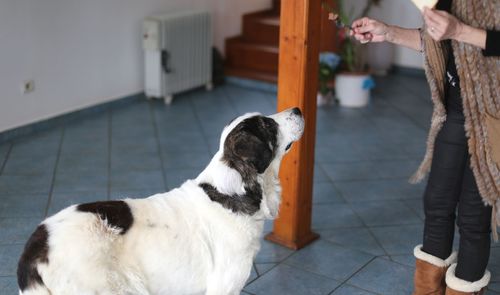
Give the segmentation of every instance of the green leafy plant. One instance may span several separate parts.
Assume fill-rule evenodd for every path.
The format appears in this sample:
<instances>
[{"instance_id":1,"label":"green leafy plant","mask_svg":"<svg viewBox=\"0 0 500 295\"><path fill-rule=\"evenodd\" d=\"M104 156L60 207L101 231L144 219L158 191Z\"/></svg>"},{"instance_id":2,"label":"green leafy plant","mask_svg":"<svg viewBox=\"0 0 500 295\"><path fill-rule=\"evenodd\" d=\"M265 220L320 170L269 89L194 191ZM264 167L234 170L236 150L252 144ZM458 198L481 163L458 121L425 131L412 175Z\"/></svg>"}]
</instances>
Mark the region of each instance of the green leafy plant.
<instances>
[{"instance_id":1,"label":"green leafy plant","mask_svg":"<svg viewBox=\"0 0 500 295\"><path fill-rule=\"evenodd\" d=\"M365 69L365 63L362 45L348 35L350 30L349 25L356 19L366 16L374 5L380 5L381 0L368 0L362 10L361 15L355 16L354 6L346 13L344 2L343 0L324 0L322 3L323 7L329 12L337 15L341 24L345 24L345 26L339 26L337 32L338 41L340 46L340 55L342 59L342 69L349 72L363 72Z\"/></svg>"}]
</instances>

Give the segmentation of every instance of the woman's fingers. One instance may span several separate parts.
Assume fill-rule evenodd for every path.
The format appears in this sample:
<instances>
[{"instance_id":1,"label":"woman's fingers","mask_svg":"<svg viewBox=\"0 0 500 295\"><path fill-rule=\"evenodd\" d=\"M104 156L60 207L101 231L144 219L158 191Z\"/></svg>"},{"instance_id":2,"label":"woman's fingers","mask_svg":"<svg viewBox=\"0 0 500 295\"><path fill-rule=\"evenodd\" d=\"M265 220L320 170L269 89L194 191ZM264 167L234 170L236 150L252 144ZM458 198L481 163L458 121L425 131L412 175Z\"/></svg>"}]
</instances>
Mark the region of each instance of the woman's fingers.
<instances>
[{"instance_id":1,"label":"woman's fingers","mask_svg":"<svg viewBox=\"0 0 500 295\"><path fill-rule=\"evenodd\" d=\"M360 19L354 21L351 25L353 28L361 27L369 22L370 19L366 17L364 17Z\"/></svg>"},{"instance_id":2,"label":"woman's fingers","mask_svg":"<svg viewBox=\"0 0 500 295\"><path fill-rule=\"evenodd\" d=\"M356 33L363 34L371 32L375 30L375 25L372 23L368 23L360 27L355 28L356 32Z\"/></svg>"},{"instance_id":3,"label":"woman's fingers","mask_svg":"<svg viewBox=\"0 0 500 295\"><path fill-rule=\"evenodd\" d=\"M355 39L361 42L365 42L370 41L370 35L368 34L361 34L355 33L354 36Z\"/></svg>"}]
</instances>

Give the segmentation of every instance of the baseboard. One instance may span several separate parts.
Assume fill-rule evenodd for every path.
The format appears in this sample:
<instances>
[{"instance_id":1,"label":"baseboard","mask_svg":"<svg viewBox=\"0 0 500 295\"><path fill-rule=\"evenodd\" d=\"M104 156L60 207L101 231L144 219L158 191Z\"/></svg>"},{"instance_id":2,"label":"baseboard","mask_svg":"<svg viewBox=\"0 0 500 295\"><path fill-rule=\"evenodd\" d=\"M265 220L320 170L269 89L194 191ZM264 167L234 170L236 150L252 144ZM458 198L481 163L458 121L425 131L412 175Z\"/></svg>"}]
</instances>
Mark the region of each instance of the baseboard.
<instances>
[{"instance_id":1,"label":"baseboard","mask_svg":"<svg viewBox=\"0 0 500 295\"><path fill-rule=\"evenodd\" d=\"M0 144L17 139L17 138L43 131L66 124L69 122L92 115L102 113L112 108L126 105L144 98L144 93L139 93L116 99L112 101L92 106L79 110L60 115L55 117L22 126L1 132L0 133Z\"/></svg>"}]
</instances>

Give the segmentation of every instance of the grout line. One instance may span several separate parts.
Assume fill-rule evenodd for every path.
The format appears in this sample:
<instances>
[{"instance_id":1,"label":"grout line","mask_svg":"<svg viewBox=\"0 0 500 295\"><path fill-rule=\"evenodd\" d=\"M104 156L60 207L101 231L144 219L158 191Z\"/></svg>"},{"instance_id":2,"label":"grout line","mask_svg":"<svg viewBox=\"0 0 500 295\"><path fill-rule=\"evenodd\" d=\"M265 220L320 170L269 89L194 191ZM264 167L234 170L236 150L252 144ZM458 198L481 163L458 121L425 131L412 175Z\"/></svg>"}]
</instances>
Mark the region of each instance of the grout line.
<instances>
[{"instance_id":1,"label":"grout line","mask_svg":"<svg viewBox=\"0 0 500 295\"><path fill-rule=\"evenodd\" d=\"M372 258L361 267L355 272L350 276L343 281L342 281L340 285L333 289L328 295L332 294L343 285L349 281L350 279L356 275L362 270L369 264L373 261L379 257L377 256L376 256Z\"/></svg>"},{"instance_id":2,"label":"grout line","mask_svg":"<svg viewBox=\"0 0 500 295\"><path fill-rule=\"evenodd\" d=\"M48 217L47 216L52 199L52 195L54 190L55 182L57 173L57 169L58 167L61 154L62 146L64 138L65 132L65 126L64 124L61 128L61 134L59 142L58 150L52 178L51 184L50 188L47 203L44 212L44 217Z\"/></svg>"},{"instance_id":3,"label":"grout line","mask_svg":"<svg viewBox=\"0 0 500 295\"><path fill-rule=\"evenodd\" d=\"M202 135L204 141L206 145L208 154L210 157L211 158L215 153L216 152L212 153L210 143L208 137L205 133L202 127L202 123L194 105L193 101L190 96L189 99L189 103L194 116L197 122L197 125L199 130ZM218 149L219 148L215 149L218 150Z\"/></svg>"},{"instance_id":4,"label":"grout line","mask_svg":"<svg viewBox=\"0 0 500 295\"><path fill-rule=\"evenodd\" d=\"M330 179L333 186L338 192L340 194L341 198L345 200L347 204L354 214L361 222L363 224L364 228L366 228L370 235L375 241L378 246L382 249L385 254L388 255L387 251L376 237L370 228L355 210L354 210L349 202L347 202L342 192L338 189L336 185L332 180L329 175L325 173L325 174L329 180Z\"/></svg>"},{"instance_id":5,"label":"grout line","mask_svg":"<svg viewBox=\"0 0 500 295\"><path fill-rule=\"evenodd\" d=\"M10 144L2 164L0 167L0 176L3 172L4 168L5 167L11 152L13 148L14 143L10 143Z\"/></svg>"},{"instance_id":6,"label":"grout line","mask_svg":"<svg viewBox=\"0 0 500 295\"><path fill-rule=\"evenodd\" d=\"M108 135L108 151L107 179L107 200L111 200L111 168L112 148L112 127L113 109L109 107L108 112L108 131L107 129Z\"/></svg>"},{"instance_id":7,"label":"grout line","mask_svg":"<svg viewBox=\"0 0 500 295\"><path fill-rule=\"evenodd\" d=\"M164 159L160 141L159 134L158 125L156 121L156 118L153 106L154 101L148 101L150 112L150 116L152 123L154 131L154 134L157 146L157 150L160 161L160 166L162 173L162 177L164 188L165 191L169 189L167 186L167 176L165 166L165 159Z\"/></svg>"}]
</instances>

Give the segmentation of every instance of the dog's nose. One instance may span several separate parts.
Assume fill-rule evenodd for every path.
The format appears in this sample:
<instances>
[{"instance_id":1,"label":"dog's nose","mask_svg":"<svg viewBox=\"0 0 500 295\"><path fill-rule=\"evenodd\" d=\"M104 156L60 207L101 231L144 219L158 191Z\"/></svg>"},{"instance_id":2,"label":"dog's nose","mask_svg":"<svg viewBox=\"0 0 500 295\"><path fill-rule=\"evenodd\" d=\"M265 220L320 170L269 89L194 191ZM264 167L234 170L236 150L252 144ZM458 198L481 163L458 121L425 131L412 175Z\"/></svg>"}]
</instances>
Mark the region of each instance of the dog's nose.
<instances>
[{"instance_id":1,"label":"dog's nose","mask_svg":"<svg viewBox=\"0 0 500 295\"><path fill-rule=\"evenodd\" d=\"M301 110L298 108L296 107L292 109L292 113L299 116L302 116Z\"/></svg>"}]
</instances>

